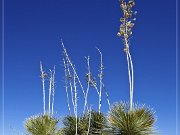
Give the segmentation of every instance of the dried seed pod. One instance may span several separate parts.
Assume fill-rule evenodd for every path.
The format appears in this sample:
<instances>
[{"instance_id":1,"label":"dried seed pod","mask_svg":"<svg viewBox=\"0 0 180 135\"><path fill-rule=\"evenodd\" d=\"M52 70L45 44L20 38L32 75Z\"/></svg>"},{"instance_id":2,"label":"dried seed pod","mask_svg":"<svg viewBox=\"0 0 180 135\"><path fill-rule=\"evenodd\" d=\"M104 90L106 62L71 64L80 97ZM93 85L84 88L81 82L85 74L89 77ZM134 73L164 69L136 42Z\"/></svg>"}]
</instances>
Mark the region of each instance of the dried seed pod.
<instances>
[{"instance_id":1,"label":"dried seed pod","mask_svg":"<svg viewBox=\"0 0 180 135\"><path fill-rule=\"evenodd\" d=\"M120 38L121 36L125 45L126 45L129 40L129 38L132 34L132 28L133 28L135 24L131 22L136 20L136 18L133 18L133 14L134 16L137 12L138 11L133 11L132 8L135 4L134 0L130 0L126 3L124 0L120 0L121 4L120 2L120 6L121 8L123 13L123 17L121 18L120 19L121 24L120 27L119 32L117 34Z\"/></svg>"},{"instance_id":2,"label":"dried seed pod","mask_svg":"<svg viewBox=\"0 0 180 135\"><path fill-rule=\"evenodd\" d=\"M120 18L120 22L122 22L122 24L125 20L125 18Z\"/></svg>"},{"instance_id":3,"label":"dried seed pod","mask_svg":"<svg viewBox=\"0 0 180 135\"><path fill-rule=\"evenodd\" d=\"M131 34L132 36L132 31L130 30L129 29L127 33L129 37Z\"/></svg>"},{"instance_id":4,"label":"dried seed pod","mask_svg":"<svg viewBox=\"0 0 180 135\"><path fill-rule=\"evenodd\" d=\"M120 36L124 35L125 31L125 28L124 27L119 29L121 30L118 32L118 35Z\"/></svg>"},{"instance_id":5,"label":"dried seed pod","mask_svg":"<svg viewBox=\"0 0 180 135\"><path fill-rule=\"evenodd\" d=\"M121 4L121 6L122 10L126 10L127 8L127 6L125 2Z\"/></svg>"},{"instance_id":6,"label":"dried seed pod","mask_svg":"<svg viewBox=\"0 0 180 135\"><path fill-rule=\"evenodd\" d=\"M47 76L47 75L44 71L43 74L41 76L44 80Z\"/></svg>"},{"instance_id":7,"label":"dried seed pod","mask_svg":"<svg viewBox=\"0 0 180 135\"><path fill-rule=\"evenodd\" d=\"M135 4L134 0L130 0L128 3L128 6L133 7Z\"/></svg>"},{"instance_id":8,"label":"dried seed pod","mask_svg":"<svg viewBox=\"0 0 180 135\"><path fill-rule=\"evenodd\" d=\"M132 24L131 21L127 22L127 26L131 28L135 25L134 24L133 22Z\"/></svg>"},{"instance_id":9,"label":"dried seed pod","mask_svg":"<svg viewBox=\"0 0 180 135\"><path fill-rule=\"evenodd\" d=\"M128 12L124 12L125 19L126 18L130 18L130 14Z\"/></svg>"},{"instance_id":10,"label":"dried seed pod","mask_svg":"<svg viewBox=\"0 0 180 135\"><path fill-rule=\"evenodd\" d=\"M125 26L123 25L120 26L120 31L124 31L125 30Z\"/></svg>"},{"instance_id":11,"label":"dried seed pod","mask_svg":"<svg viewBox=\"0 0 180 135\"><path fill-rule=\"evenodd\" d=\"M127 39L128 37L128 35L126 34L124 34L124 38Z\"/></svg>"}]
</instances>

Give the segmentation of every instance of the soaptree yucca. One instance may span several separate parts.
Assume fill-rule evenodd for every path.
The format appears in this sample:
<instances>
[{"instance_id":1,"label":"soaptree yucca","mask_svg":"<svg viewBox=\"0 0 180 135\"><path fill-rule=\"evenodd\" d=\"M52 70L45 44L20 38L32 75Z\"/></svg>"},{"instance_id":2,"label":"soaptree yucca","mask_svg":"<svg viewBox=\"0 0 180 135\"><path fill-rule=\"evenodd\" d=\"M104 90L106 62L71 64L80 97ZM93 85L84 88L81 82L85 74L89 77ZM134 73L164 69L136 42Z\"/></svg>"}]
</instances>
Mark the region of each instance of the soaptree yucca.
<instances>
[{"instance_id":1,"label":"soaptree yucca","mask_svg":"<svg viewBox=\"0 0 180 135\"><path fill-rule=\"evenodd\" d=\"M84 114L83 116L79 117L78 118L78 123L77 134L80 135L94 134L101 135L105 135L106 131L105 133L106 122L106 118L103 113L100 113L92 110L92 111L89 112ZM62 129L62 134L65 135L74 135L76 132L76 118L73 116L67 116L63 119L63 123L64 127Z\"/></svg>"},{"instance_id":2,"label":"soaptree yucca","mask_svg":"<svg viewBox=\"0 0 180 135\"><path fill-rule=\"evenodd\" d=\"M90 128L90 132L88 133L93 134L99 134L99 135L103 134L104 135L106 133L105 130L107 122L106 123L106 118L103 113L100 113L95 111L91 111L91 115Z\"/></svg>"},{"instance_id":3,"label":"soaptree yucca","mask_svg":"<svg viewBox=\"0 0 180 135\"><path fill-rule=\"evenodd\" d=\"M108 120L112 129L113 129L112 132L113 134L122 135L155 135L155 131L153 127L155 122L154 112L150 109L144 105L142 105L134 104L134 107L133 111L129 111L129 103L121 102L122 103L117 103L113 105L110 111L108 116Z\"/></svg>"},{"instance_id":4,"label":"soaptree yucca","mask_svg":"<svg viewBox=\"0 0 180 135\"><path fill-rule=\"evenodd\" d=\"M76 117L72 116L69 115L69 116L64 117L63 122L64 127L62 129L62 133L65 135L75 135L76 133ZM86 131L88 127L87 122L89 120L85 119L82 119L78 118L78 123L77 134L85 134ZM83 126L79 126L82 124L83 122Z\"/></svg>"},{"instance_id":5,"label":"soaptree yucca","mask_svg":"<svg viewBox=\"0 0 180 135\"><path fill-rule=\"evenodd\" d=\"M135 4L134 0L130 0L127 2L124 1L126 0L120 0L120 6L122 10L123 14L123 17L120 18L120 21L121 23L119 31L117 35L122 38L124 46L124 50L126 54L128 69L129 84L130 88L130 110L133 110L133 101L134 85L134 71L132 57L131 57L129 45L130 45L130 39L132 36L132 28L133 28L135 24L134 21L137 19L132 17L136 14L136 11L133 11L132 8L133 8Z\"/></svg>"},{"instance_id":6,"label":"soaptree yucca","mask_svg":"<svg viewBox=\"0 0 180 135\"><path fill-rule=\"evenodd\" d=\"M56 118L52 117L51 117L48 115L36 115L38 116L31 117L27 119L25 123L25 127L27 131L30 135L60 135L60 132L59 132L57 127L58 121Z\"/></svg>"}]
</instances>

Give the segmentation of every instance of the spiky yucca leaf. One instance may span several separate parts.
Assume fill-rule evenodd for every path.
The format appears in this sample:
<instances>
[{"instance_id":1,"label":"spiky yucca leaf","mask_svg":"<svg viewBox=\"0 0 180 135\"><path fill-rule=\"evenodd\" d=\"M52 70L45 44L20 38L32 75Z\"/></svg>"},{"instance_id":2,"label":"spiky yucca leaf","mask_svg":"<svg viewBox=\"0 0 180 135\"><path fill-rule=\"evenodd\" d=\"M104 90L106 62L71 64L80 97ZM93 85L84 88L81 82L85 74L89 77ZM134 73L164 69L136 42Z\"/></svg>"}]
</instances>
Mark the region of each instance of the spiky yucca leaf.
<instances>
[{"instance_id":1,"label":"spiky yucca leaf","mask_svg":"<svg viewBox=\"0 0 180 135\"><path fill-rule=\"evenodd\" d=\"M89 131L89 135L105 135L105 133L104 129L106 125L106 119L103 113L100 113L92 110L91 113L90 127ZM66 116L63 120L63 124L64 126L62 130L63 135L74 135L76 131L75 124L76 126L75 120L76 120L74 116ZM89 113L85 113L85 114L78 118L78 135L87 135L88 131L89 123Z\"/></svg>"},{"instance_id":2,"label":"spiky yucca leaf","mask_svg":"<svg viewBox=\"0 0 180 135\"><path fill-rule=\"evenodd\" d=\"M76 118L73 116L66 116L65 118L64 116L63 122L64 128L63 126L62 131L63 135L75 135L76 131ZM78 135L84 135L82 134L86 131L87 127L87 121L86 119L82 119L78 118ZM80 126L81 125L83 126Z\"/></svg>"},{"instance_id":3,"label":"spiky yucca leaf","mask_svg":"<svg viewBox=\"0 0 180 135\"><path fill-rule=\"evenodd\" d=\"M39 115L32 117L26 120L25 127L29 134L34 135L59 135L57 128L58 120L55 118L51 117L48 115Z\"/></svg>"},{"instance_id":4,"label":"spiky yucca leaf","mask_svg":"<svg viewBox=\"0 0 180 135\"><path fill-rule=\"evenodd\" d=\"M100 113L95 111L91 111L91 121L90 130L90 134L99 134L97 135L104 134L105 133L104 129L106 126L106 118L103 113Z\"/></svg>"},{"instance_id":5,"label":"spiky yucca leaf","mask_svg":"<svg viewBox=\"0 0 180 135\"><path fill-rule=\"evenodd\" d=\"M134 109L131 111L129 111L129 105L128 103L120 102L122 103L117 103L113 105L109 113L108 120L113 129L114 134L123 135L152 135L156 134L154 128L153 128L155 121L154 112L150 109L147 107L139 105L138 104L134 105Z\"/></svg>"}]
</instances>

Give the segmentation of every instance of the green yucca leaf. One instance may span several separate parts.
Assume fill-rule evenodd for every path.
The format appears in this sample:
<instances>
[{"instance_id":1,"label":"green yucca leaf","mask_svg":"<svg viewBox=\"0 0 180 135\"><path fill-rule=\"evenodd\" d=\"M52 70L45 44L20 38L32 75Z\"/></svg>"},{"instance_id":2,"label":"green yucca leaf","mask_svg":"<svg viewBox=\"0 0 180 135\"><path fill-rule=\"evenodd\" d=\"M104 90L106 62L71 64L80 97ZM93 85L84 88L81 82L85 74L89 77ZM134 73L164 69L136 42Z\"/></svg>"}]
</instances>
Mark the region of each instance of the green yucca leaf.
<instances>
[{"instance_id":1,"label":"green yucca leaf","mask_svg":"<svg viewBox=\"0 0 180 135\"><path fill-rule=\"evenodd\" d=\"M155 133L155 131L153 127L156 120L154 116L154 112L150 109L147 107L138 105L134 105L134 107L133 111L129 111L129 104L124 102L120 102L122 103L117 103L113 105L110 111L108 116L108 120L113 130L114 128L116 133L116 134L123 135L154 135Z\"/></svg>"},{"instance_id":2,"label":"green yucca leaf","mask_svg":"<svg viewBox=\"0 0 180 135\"><path fill-rule=\"evenodd\" d=\"M107 135L105 131L104 130L106 126L106 119L103 113L100 113L92 110L91 113L91 119L90 126L89 135ZM63 119L63 123L64 127L63 126L62 131L63 135L74 135L76 131L75 125L76 127L76 123L75 119L76 120L74 116L67 116ZM89 113L85 113L85 114L78 118L78 135L87 135L89 124Z\"/></svg>"},{"instance_id":3,"label":"green yucca leaf","mask_svg":"<svg viewBox=\"0 0 180 135\"><path fill-rule=\"evenodd\" d=\"M57 119L52 117L48 115L38 115L36 116L30 117L30 118L26 120L25 125L26 130L27 130L30 135L61 135L58 132L57 127L58 121Z\"/></svg>"}]
</instances>

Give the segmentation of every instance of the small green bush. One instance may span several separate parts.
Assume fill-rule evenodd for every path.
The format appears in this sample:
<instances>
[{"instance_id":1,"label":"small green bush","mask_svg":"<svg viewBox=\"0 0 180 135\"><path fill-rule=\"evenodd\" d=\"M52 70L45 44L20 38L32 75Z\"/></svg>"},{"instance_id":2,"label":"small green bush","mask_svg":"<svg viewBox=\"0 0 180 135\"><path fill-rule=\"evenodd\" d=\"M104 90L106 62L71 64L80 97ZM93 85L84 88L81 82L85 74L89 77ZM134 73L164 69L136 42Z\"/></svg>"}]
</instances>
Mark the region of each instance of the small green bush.
<instances>
[{"instance_id":1,"label":"small green bush","mask_svg":"<svg viewBox=\"0 0 180 135\"><path fill-rule=\"evenodd\" d=\"M57 126L58 122L58 119L50 116L48 115L36 115L38 116L30 117L30 118L26 120L25 125L26 130L27 130L30 135L60 135L60 131L59 133Z\"/></svg>"},{"instance_id":2,"label":"small green bush","mask_svg":"<svg viewBox=\"0 0 180 135\"><path fill-rule=\"evenodd\" d=\"M122 103L117 103L113 105L109 113L108 120L113 130L112 129L112 133L120 135L152 135L156 134L154 129L153 127L156 119L155 119L153 111L147 107L146 107L143 105L134 105L134 107L132 111L129 111L129 105L128 103L120 102Z\"/></svg>"}]
</instances>

